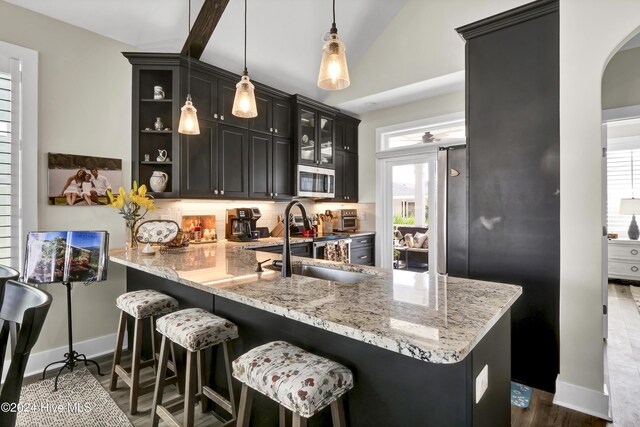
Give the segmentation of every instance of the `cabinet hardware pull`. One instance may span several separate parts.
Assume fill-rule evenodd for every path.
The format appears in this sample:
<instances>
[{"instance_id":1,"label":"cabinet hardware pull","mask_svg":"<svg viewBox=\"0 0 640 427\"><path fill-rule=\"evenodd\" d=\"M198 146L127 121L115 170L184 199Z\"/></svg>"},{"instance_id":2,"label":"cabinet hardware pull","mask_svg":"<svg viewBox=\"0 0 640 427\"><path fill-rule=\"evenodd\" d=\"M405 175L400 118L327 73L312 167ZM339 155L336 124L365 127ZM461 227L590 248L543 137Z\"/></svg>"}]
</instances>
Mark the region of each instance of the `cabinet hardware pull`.
<instances>
[{"instance_id":1,"label":"cabinet hardware pull","mask_svg":"<svg viewBox=\"0 0 640 427\"><path fill-rule=\"evenodd\" d=\"M269 196L272 197L273 197L273 193L269 193Z\"/></svg>"},{"instance_id":2,"label":"cabinet hardware pull","mask_svg":"<svg viewBox=\"0 0 640 427\"><path fill-rule=\"evenodd\" d=\"M216 195L218 194L218 190L216 188L214 191L215 196Z\"/></svg>"},{"instance_id":3,"label":"cabinet hardware pull","mask_svg":"<svg viewBox=\"0 0 640 427\"><path fill-rule=\"evenodd\" d=\"M278 133L277 127L275 130L275 133Z\"/></svg>"},{"instance_id":4,"label":"cabinet hardware pull","mask_svg":"<svg viewBox=\"0 0 640 427\"><path fill-rule=\"evenodd\" d=\"M224 195L224 190L221 190L220 193L222 195Z\"/></svg>"},{"instance_id":5,"label":"cabinet hardware pull","mask_svg":"<svg viewBox=\"0 0 640 427\"><path fill-rule=\"evenodd\" d=\"M216 113L214 113L213 117L216 119L218 119L218 114Z\"/></svg>"},{"instance_id":6,"label":"cabinet hardware pull","mask_svg":"<svg viewBox=\"0 0 640 427\"><path fill-rule=\"evenodd\" d=\"M276 193L274 193L274 196L276 197L279 195Z\"/></svg>"},{"instance_id":7,"label":"cabinet hardware pull","mask_svg":"<svg viewBox=\"0 0 640 427\"><path fill-rule=\"evenodd\" d=\"M366 238L365 240L361 240L360 243L367 243L368 241Z\"/></svg>"},{"instance_id":8,"label":"cabinet hardware pull","mask_svg":"<svg viewBox=\"0 0 640 427\"><path fill-rule=\"evenodd\" d=\"M273 132L273 128L270 128L270 132Z\"/></svg>"},{"instance_id":9,"label":"cabinet hardware pull","mask_svg":"<svg viewBox=\"0 0 640 427\"><path fill-rule=\"evenodd\" d=\"M631 271L636 272L638 271L638 267L636 266L632 266L631 269Z\"/></svg>"},{"instance_id":10,"label":"cabinet hardware pull","mask_svg":"<svg viewBox=\"0 0 640 427\"><path fill-rule=\"evenodd\" d=\"M369 257L365 255L363 256L361 256L360 259L365 259Z\"/></svg>"},{"instance_id":11,"label":"cabinet hardware pull","mask_svg":"<svg viewBox=\"0 0 640 427\"><path fill-rule=\"evenodd\" d=\"M223 122L224 120L224 115L221 115L220 118Z\"/></svg>"},{"instance_id":12,"label":"cabinet hardware pull","mask_svg":"<svg viewBox=\"0 0 640 427\"><path fill-rule=\"evenodd\" d=\"M632 255L636 255L638 254L638 250L636 249L632 249L631 252Z\"/></svg>"}]
</instances>

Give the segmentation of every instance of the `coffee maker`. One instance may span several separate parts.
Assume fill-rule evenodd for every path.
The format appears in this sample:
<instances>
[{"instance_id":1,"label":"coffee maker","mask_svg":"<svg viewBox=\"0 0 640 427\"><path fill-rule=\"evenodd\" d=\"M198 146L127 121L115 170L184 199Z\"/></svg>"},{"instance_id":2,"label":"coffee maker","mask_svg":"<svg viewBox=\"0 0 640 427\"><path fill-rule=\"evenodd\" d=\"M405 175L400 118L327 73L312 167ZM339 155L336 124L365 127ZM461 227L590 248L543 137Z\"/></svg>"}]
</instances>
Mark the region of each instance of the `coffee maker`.
<instances>
[{"instance_id":1,"label":"coffee maker","mask_svg":"<svg viewBox=\"0 0 640 427\"><path fill-rule=\"evenodd\" d=\"M255 208L239 208L228 210L225 238L232 241L256 241L259 237L259 233L256 228L256 221L262 216L260 210L254 207Z\"/></svg>"}]
</instances>

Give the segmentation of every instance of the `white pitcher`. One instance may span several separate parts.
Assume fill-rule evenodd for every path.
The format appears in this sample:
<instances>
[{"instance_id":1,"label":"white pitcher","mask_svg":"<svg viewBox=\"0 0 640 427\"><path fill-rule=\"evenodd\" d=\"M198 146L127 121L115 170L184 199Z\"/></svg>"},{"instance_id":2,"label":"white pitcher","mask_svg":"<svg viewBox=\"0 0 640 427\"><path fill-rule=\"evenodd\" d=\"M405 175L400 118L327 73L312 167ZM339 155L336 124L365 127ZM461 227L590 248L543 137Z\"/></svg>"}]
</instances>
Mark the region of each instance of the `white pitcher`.
<instances>
[{"instance_id":1,"label":"white pitcher","mask_svg":"<svg viewBox=\"0 0 640 427\"><path fill-rule=\"evenodd\" d=\"M161 192L165 191L168 181L168 174L164 172L160 171L154 171L150 179L149 183L151 188L153 192Z\"/></svg>"},{"instance_id":2,"label":"white pitcher","mask_svg":"<svg viewBox=\"0 0 640 427\"><path fill-rule=\"evenodd\" d=\"M168 155L167 150L162 149L158 149L159 154L157 158L158 163L159 162L163 162L166 160L167 156Z\"/></svg>"}]
</instances>

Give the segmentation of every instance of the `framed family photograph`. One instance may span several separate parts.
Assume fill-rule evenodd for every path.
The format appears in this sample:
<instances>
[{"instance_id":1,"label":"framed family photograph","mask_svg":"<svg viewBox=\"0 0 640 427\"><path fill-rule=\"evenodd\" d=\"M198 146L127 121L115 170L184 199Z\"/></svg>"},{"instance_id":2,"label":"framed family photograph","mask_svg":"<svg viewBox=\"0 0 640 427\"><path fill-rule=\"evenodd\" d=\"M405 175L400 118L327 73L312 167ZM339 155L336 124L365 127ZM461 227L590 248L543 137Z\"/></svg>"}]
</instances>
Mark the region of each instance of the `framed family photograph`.
<instances>
[{"instance_id":1,"label":"framed family photograph","mask_svg":"<svg viewBox=\"0 0 640 427\"><path fill-rule=\"evenodd\" d=\"M48 153L48 204L58 206L82 206L105 205L109 203L107 191L117 192L122 183L122 159L118 159L54 153Z\"/></svg>"}]
</instances>

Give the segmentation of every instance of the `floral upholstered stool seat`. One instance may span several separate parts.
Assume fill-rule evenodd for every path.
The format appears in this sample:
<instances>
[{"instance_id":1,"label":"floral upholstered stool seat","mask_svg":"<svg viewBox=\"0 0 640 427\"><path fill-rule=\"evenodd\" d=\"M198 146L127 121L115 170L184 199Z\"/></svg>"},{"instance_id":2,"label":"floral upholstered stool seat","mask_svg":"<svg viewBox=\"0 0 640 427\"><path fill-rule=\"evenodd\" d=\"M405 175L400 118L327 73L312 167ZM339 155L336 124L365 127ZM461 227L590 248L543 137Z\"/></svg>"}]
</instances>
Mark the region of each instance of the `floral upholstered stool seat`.
<instances>
[{"instance_id":1,"label":"floral upholstered stool seat","mask_svg":"<svg viewBox=\"0 0 640 427\"><path fill-rule=\"evenodd\" d=\"M280 424L284 425L285 408L293 412L293 426L306 426L306 420L330 404L334 426L346 426L342 402L342 396L353 387L353 374L348 368L336 362L311 353L284 341L275 341L255 348L241 356L233 362L233 376L243 383L238 420L238 426L244 427L249 425L252 389L280 403Z\"/></svg>"},{"instance_id":2,"label":"floral upholstered stool seat","mask_svg":"<svg viewBox=\"0 0 640 427\"><path fill-rule=\"evenodd\" d=\"M178 310L178 304L175 298L154 290L141 290L126 293L119 296L116 300L116 305L121 311L111 374L110 391L116 390L118 377L120 377L130 389L130 397L129 402L131 415L137 413L138 396L153 391L154 383L153 379L140 384L140 369L152 365L156 370L157 364L156 341L154 331L157 318L163 315ZM126 314L135 318L133 343L132 364L130 374L121 365L122 347L126 326ZM151 325L151 341L153 358L145 361L141 361L141 350L143 330L143 322L148 318ZM173 361L168 367L173 371L173 375L165 379L167 383L177 383L177 370ZM171 356L174 361L175 357Z\"/></svg>"},{"instance_id":3,"label":"floral upholstered stool seat","mask_svg":"<svg viewBox=\"0 0 640 427\"><path fill-rule=\"evenodd\" d=\"M157 331L162 334L162 341L151 416L152 420L152 426L157 427L160 418L172 425L181 425L171 413L172 410L177 410L180 406L184 406L184 413L183 426L193 426L195 401L200 400L202 412L206 413L205 397L224 409L232 416L224 425L232 425L236 419L236 409L232 387L231 366L229 356L229 341L238 338L237 326L230 321L198 308L192 308L178 311L167 315L159 319L156 325ZM167 364L169 343L176 343L187 351L185 391L184 401L180 399L162 405L165 372ZM206 376L203 367L204 350L215 345L222 345L229 393L228 399L213 390L204 384Z\"/></svg>"}]
</instances>

